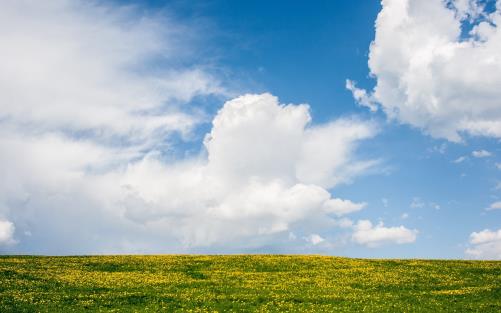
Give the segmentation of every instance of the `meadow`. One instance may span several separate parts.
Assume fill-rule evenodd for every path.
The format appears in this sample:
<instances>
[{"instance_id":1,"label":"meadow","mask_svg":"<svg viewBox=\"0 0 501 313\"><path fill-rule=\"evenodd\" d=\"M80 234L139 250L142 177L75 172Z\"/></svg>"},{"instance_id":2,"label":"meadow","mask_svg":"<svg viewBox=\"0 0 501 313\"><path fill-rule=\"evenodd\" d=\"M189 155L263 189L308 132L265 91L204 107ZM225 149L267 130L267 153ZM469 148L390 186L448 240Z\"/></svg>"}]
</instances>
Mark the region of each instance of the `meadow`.
<instances>
[{"instance_id":1,"label":"meadow","mask_svg":"<svg viewBox=\"0 0 501 313\"><path fill-rule=\"evenodd\" d=\"M387 312L501 312L501 262L487 261L396 260L377 260L314 256L239 255L229 256L202 256L167 255L163 256L96 256L62 257L0 256L0 312L138 312L178 311L185 312Z\"/></svg>"}]
</instances>

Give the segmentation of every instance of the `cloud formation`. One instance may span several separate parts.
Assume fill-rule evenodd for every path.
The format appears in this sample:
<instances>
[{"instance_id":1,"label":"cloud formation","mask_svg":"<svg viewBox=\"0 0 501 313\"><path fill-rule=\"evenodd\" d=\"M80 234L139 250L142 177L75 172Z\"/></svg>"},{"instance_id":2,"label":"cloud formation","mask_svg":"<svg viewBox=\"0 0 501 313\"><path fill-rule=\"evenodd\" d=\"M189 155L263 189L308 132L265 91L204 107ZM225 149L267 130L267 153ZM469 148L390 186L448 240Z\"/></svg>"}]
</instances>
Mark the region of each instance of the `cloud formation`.
<instances>
[{"instance_id":1,"label":"cloud formation","mask_svg":"<svg viewBox=\"0 0 501 313\"><path fill-rule=\"evenodd\" d=\"M475 258L482 259L501 259L501 229L496 231L492 231L488 229L478 232L473 232L470 236L470 242L471 246L464 252L468 255Z\"/></svg>"},{"instance_id":2,"label":"cloud formation","mask_svg":"<svg viewBox=\"0 0 501 313\"><path fill-rule=\"evenodd\" d=\"M143 160L128 168L124 181L133 200L131 206L127 200L124 215L136 223L155 223L161 220L169 224L171 233L187 246L204 246L237 243L243 247L261 236L284 235L291 231L299 234L319 229L317 224L308 226L308 220L316 219L330 221L329 213L338 216L362 209L365 204L331 197L328 188L349 180L367 168L367 161L355 161L352 152L357 141L372 137L376 131L372 124L360 121L341 119L322 126L308 127L310 117L307 105L280 105L277 98L269 94L242 96L227 102L214 118L211 132L206 137L204 143L207 153L206 159L192 159L165 165L155 158ZM319 160L311 155L320 145L330 158ZM305 167L310 175L305 175Z\"/></svg>"},{"instance_id":3,"label":"cloud formation","mask_svg":"<svg viewBox=\"0 0 501 313\"><path fill-rule=\"evenodd\" d=\"M395 227L385 227L383 223L381 222L374 226L369 220L360 220L354 227L354 232L351 239L356 243L370 247L376 247L385 244L393 243L400 244L405 244L415 242L418 232L417 230L410 230L403 226Z\"/></svg>"},{"instance_id":4,"label":"cloud formation","mask_svg":"<svg viewBox=\"0 0 501 313\"><path fill-rule=\"evenodd\" d=\"M312 234L304 239L308 240L307 241L314 245L317 245L325 241L326 240L317 234Z\"/></svg>"},{"instance_id":5,"label":"cloud formation","mask_svg":"<svg viewBox=\"0 0 501 313\"><path fill-rule=\"evenodd\" d=\"M496 201L498 202L494 202L487 208L486 209L487 211L494 210L501 210L501 201Z\"/></svg>"},{"instance_id":6,"label":"cloud formation","mask_svg":"<svg viewBox=\"0 0 501 313\"><path fill-rule=\"evenodd\" d=\"M4 220L0 220L0 245L7 245L12 244L15 242L13 238L14 230L15 229L14 225L10 221Z\"/></svg>"},{"instance_id":7,"label":"cloud formation","mask_svg":"<svg viewBox=\"0 0 501 313\"><path fill-rule=\"evenodd\" d=\"M353 222L343 216L363 209L367 203L334 197L331 192L338 185L351 182L377 165L380 161L357 158L356 151L359 143L378 134L376 123L352 117L344 117L319 125L312 124L308 105L281 104L272 94L247 94L226 102L216 115L197 155L190 154L179 157L180 151L172 151L174 139L193 146L189 140L205 113L192 104L194 99L228 96L222 82L188 55L197 46L186 38L196 37L196 31L163 16L151 16L127 6L115 6L97 2L55 0L48 3L25 1L5 1L0 4L0 45L5 48L0 63L0 178L0 240L3 251L51 254L220 251L246 251L260 248L329 246L335 227L351 229ZM362 230L368 221L357 223L356 232L365 234L357 242L373 246L382 242L411 243L406 228L385 228L382 224Z\"/></svg>"},{"instance_id":8,"label":"cloud formation","mask_svg":"<svg viewBox=\"0 0 501 313\"><path fill-rule=\"evenodd\" d=\"M501 48L501 2L497 1L495 10L490 12L484 6L482 1L400 0L382 0L382 9L378 15L375 28L376 34L375 39L370 48L369 65L371 75L378 81L373 92L369 93L354 87L353 83L347 85L357 101L373 110L376 102L390 119L411 125L436 138L444 138L454 142L461 141L464 134L501 138L501 91L498 87L501 83L501 59L499 55ZM462 30L472 28L467 33Z\"/></svg>"},{"instance_id":9,"label":"cloud formation","mask_svg":"<svg viewBox=\"0 0 501 313\"><path fill-rule=\"evenodd\" d=\"M484 158L492 156L492 153L488 151L484 150L477 150L472 152L472 156L474 156L476 158Z\"/></svg>"},{"instance_id":10,"label":"cloud formation","mask_svg":"<svg viewBox=\"0 0 501 313\"><path fill-rule=\"evenodd\" d=\"M331 231L337 222L336 217L360 210L366 205L332 197L328 189L364 173L375 161L357 160L354 154L357 143L376 135L377 129L371 122L342 118L323 125L311 126L308 105L281 105L276 97L269 94L242 96L227 102L214 118L211 132L206 137L204 143L206 152L199 156L165 163L159 150L152 150L143 157L134 160L138 156L127 158L121 149L97 146L84 140L78 141L55 135L47 135L29 140L15 138L5 144L11 147L9 154L1 156L5 166L4 173L11 181L1 187L5 212L20 226L20 230L28 231L33 235L23 240L57 243L61 248L71 244L85 251L165 251L169 249L184 251L199 247L235 245L243 249L288 240L289 231L306 237L315 245L320 244L318 231ZM72 228L72 236L61 241L61 235ZM40 251L51 251L52 247L40 245ZM329 158L318 156L320 147ZM78 226L73 226L78 219Z\"/></svg>"},{"instance_id":11,"label":"cloud formation","mask_svg":"<svg viewBox=\"0 0 501 313\"><path fill-rule=\"evenodd\" d=\"M129 169L136 175L147 175L149 183L163 187L154 193L149 185L142 183L147 180L137 176L128 183L141 200L141 208L150 207L153 219L172 217L174 212L187 216L176 224L184 224L185 233L183 239L188 245L205 245L235 240L242 236L270 235L291 230L294 224L314 217L329 220L328 214L339 216L362 209L365 204L331 197L328 189L363 172L371 162L356 161L352 153L357 141L372 137L376 132L375 127L369 123L353 120L340 119L325 125L307 127L310 117L307 105L280 105L277 98L269 94L242 96L227 102L214 118L212 130L206 137L204 145L207 151L207 161L200 163L190 160L178 171L178 164L163 166L155 161L144 161L136 167ZM213 222L201 224L200 219ZM142 214L138 217L144 221L146 215ZM228 229L232 229L232 236L228 237ZM128 213L133 219L135 214Z\"/></svg>"},{"instance_id":12,"label":"cloud formation","mask_svg":"<svg viewBox=\"0 0 501 313\"><path fill-rule=\"evenodd\" d=\"M0 173L0 218L8 218L16 227L16 236L20 239L32 229L41 243L46 235L57 246L64 230L77 221L92 220L92 215L101 216L102 202L112 189L104 181L113 170L125 167L132 161L144 158L150 151L169 148L171 136L189 136L202 117L185 105L196 97L217 96L227 94L216 77L204 69L204 65L191 62L189 67L182 63L190 61L190 53L195 44L190 38L196 38L196 30L182 25L167 16L146 14L132 6L122 6L93 1L56 0L42 3L22 0L18 1L3 1L0 5L0 44L3 52L0 61ZM94 226L104 229L115 221L104 221L89 224L88 235L95 231ZM76 230L64 240L84 240ZM96 190L92 184L105 185L110 189ZM38 244L33 250L48 248ZM151 69L152 62L162 65Z\"/></svg>"},{"instance_id":13,"label":"cloud formation","mask_svg":"<svg viewBox=\"0 0 501 313\"><path fill-rule=\"evenodd\" d=\"M197 95L219 94L224 93L217 80L199 66L185 67L178 66L189 44L181 45L179 37L194 31L182 27L165 17L140 14L133 7L121 6L109 6L92 1L55 0L46 3L23 1L2 1L0 13L0 43L3 51L0 63L0 92L2 128L17 132L63 132L68 135L77 135L89 138L98 143L119 141L123 144L155 144L159 139L173 132L188 133L197 121L196 116L187 114L178 108L178 104L187 102ZM169 65L147 72L145 66L155 60Z\"/></svg>"}]
</instances>

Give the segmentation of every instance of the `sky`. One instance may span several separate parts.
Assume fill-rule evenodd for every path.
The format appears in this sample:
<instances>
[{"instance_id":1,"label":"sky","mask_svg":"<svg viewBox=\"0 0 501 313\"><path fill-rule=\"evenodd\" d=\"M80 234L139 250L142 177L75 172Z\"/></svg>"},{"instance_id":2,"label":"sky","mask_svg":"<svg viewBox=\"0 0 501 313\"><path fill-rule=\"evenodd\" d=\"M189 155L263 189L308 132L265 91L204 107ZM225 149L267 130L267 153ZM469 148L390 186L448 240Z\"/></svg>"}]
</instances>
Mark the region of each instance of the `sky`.
<instances>
[{"instance_id":1,"label":"sky","mask_svg":"<svg viewBox=\"0 0 501 313\"><path fill-rule=\"evenodd\" d=\"M0 253L59 255L97 254L246 253L317 254L371 258L501 259L501 30L501 1L487 0L278 1L58 0L43 1L5 0L0 6Z\"/></svg>"}]
</instances>

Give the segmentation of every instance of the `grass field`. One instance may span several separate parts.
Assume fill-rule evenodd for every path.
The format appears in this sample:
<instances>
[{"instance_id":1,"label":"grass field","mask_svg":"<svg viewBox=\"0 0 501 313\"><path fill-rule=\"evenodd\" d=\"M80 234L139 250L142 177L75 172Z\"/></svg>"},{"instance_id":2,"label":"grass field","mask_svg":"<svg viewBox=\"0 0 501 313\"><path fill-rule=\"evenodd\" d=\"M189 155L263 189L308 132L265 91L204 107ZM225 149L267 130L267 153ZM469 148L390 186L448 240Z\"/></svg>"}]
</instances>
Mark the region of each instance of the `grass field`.
<instances>
[{"instance_id":1,"label":"grass field","mask_svg":"<svg viewBox=\"0 0 501 313\"><path fill-rule=\"evenodd\" d=\"M313 256L103 256L81 257L0 257L0 312L16 312L133 311L169 311L218 312L263 311L340 312L501 312L501 262L447 261L400 260L369 260Z\"/></svg>"}]
</instances>

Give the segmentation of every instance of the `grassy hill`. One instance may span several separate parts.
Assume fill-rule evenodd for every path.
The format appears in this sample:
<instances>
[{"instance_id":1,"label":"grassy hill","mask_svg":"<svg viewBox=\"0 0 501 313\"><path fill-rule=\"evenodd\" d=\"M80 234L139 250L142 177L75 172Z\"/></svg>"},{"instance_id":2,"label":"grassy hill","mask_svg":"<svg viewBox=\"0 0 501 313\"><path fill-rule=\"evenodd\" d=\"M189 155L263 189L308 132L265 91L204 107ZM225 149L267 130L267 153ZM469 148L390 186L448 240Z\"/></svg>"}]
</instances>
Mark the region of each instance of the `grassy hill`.
<instances>
[{"instance_id":1,"label":"grassy hill","mask_svg":"<svg viewBox=\"0 0 501 313\"><path fill-rule=\"evenodd\" d=\"M501 262L401 260L370 260L315 256L263 256L249 255L227 256L122 256L48 257L12 256L0 257L0 312L65 311L148 311L152 312L177 310L194 312L237 311L380 312L501 312Z\"/></svg>"}]
</instances>

